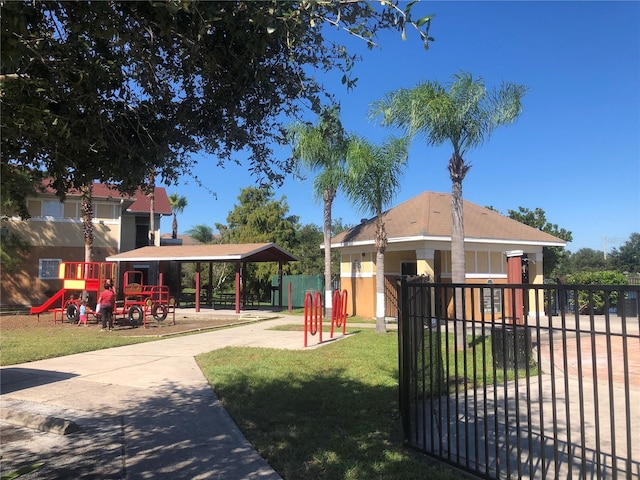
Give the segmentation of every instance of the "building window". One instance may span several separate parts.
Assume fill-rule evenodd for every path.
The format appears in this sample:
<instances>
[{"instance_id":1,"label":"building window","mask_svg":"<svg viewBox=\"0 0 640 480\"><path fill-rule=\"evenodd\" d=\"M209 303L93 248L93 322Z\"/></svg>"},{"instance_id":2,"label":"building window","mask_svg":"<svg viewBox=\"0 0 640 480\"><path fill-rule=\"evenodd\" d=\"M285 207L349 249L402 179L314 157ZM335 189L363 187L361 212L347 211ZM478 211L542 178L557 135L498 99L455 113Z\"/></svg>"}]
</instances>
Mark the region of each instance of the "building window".
<instances>
[{"instance_id":1,"label":"building window","mask_svg":"<svg viewBox=\"0 0 640 480\"><path fill-rule=\"evenodd\" d=\"M79 209L80 211L80 202L67 201L64 205L64 217L68 219L76 219L80 218Z\"/></svg>"},{"instance_id":2,"label":"building window","mask_svg":"<svg viewBox=\"0 0 640 480\"><path fill-rule=\"evenodd\" d=\"M413 276L417 276L417 262L402 262L401 265L401 275Z\"/></svg>"},{"instance_id":3,"label":"building window","mask_svg":"<svg viewBox=\"0 0 640 480\"><path fill-rule=\"evenodd\" d=\"M95 215L94 213L94 218L107 219L112 220L117 218L116 205L104 203L97 203L93 205Z\"/></svg>"},{"instance_id":4,"label":"building window","mask_svg":"<svg viewBox=\"0 0 640 480\"><path fill-rule=\"evenodd\" d=\"M357 275L361 274L362 269L361 262L360 260L353 260L352 263L352 273L353 275Z\"/></svg>"},{"instance_id":5,"label":"building window","mask_svg":"<svg viewBox=\"0 0 640 480\"><path fill-rule=\"evenodd\" d=\"M482 298L483 312L487 314L493 314L501 312L502 308L502 297L500 288L482 288ZM493 280L488 280L486 284L493 284Z\"/></svg>"},{"instance_id":6,"label":"building window","mask_svg":"<svg viewBox=\"0 0 640 480\"><path fill-rule=\"evenodd\" d=\"M58 279L59 270L59 266L61 262L61 259L39 259L39 273L38 275L40 279Z\"/></svg>"},{"instance_id":7,"label":"building window","mask_svg":"<svg viewBox=\"0 0 640 480\"><path fill-rule=\"evenodd\" d=\"M63 203L57 200L52 201L42 201L42 217L63 218Z\"/></svg>"}]
</instances>

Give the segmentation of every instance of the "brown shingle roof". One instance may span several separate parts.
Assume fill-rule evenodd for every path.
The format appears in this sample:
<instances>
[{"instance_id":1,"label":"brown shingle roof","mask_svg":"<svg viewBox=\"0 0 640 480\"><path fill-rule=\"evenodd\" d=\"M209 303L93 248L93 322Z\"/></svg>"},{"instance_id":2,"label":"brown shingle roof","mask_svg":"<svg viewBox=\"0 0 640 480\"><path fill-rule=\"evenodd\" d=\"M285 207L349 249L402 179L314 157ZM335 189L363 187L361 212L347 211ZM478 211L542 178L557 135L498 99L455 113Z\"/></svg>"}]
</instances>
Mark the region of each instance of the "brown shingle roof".
<instances>
[{"instance_id":1,"label":"brown shingle roof","mask_svg":"<svg viewBox=\"0 0 640 480\"><path fill-rule=\"evenodd\" d=\"M424 192L387 211L383 216L389 242L397 242L403 239L428 239L451 240L451 195L446 193ZM497 240L547 246L565 246L567 242L488 209L464 200L463 207L465 240L478 240L490 242ZM375 219L370 219L351 229L334 236L331 242L332 246L343 246L352 243L370 243L374 241Z\"/></svg>"},{"instance_id":2,"label":"brown shingle roof","mask_svg":"<svg viewBox=\"0 0 640 480\"><path fill-rule=\"evenodd\" d=\"M188 262L204 261L231 262L237 261L256 262L297 261L297 258L274 243L253 243L251 244L210 244L163 246L147 246L115 255L106 258L107 261L166 261L170 260Z\"/></svg>"}]
</instances>

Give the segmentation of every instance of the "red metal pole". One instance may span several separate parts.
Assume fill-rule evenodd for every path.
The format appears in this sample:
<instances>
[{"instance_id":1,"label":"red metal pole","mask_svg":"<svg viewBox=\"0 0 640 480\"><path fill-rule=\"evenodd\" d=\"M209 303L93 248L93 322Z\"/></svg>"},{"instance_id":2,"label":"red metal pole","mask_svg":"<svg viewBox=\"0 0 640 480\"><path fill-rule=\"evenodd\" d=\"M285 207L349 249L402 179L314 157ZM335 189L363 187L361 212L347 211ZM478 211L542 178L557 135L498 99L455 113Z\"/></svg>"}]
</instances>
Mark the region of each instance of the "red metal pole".
<instances>
[{"instance_id":1,"label":"red metal pole","mask_svg":"<svg viewBox=\"0 0 640 480\"><path fill-rule=\"evenodd\" d=\"M241 266L240 262L236 262L236 278L235 305L235 313L238 314L240 313L240 301L241 303L240 287L242 279L241 270Z\"/></svg>"},{"instance_id":2,"label":"red metal pole","mask_svg":"<svg viewBox=\"0 0 640 480\"><path fill-rule=\"evenodd\" d=\"M346 335L346 327L347 309L348 292L345 288L342 292L341 301L341 305L342 309L341 310L343 335Z\"/></svg>"},{"instance_id":3,"label":"red metal pole","mask_svg":"<svg viewBox=\"0 0 640 480\"><path fill-rule=\"evenodd\" d=\"M307 338L308 332L309 330L310 318L312 311L312 300L311 293L306 293L304 301L304 347L307 347L308 343Z\"/></svg>"},{"instance_id":4,"label":"red metal pole","mask_svg":"<svg viewBox=\"0 0 640 480\"><path fill-rule=\"evenodd\" d=\"M322 302L322 295L320 291L316 291L314 302L315 303L316 325L316 329L319 329L319 342L322 343L322 333L323 327L322 323L323 315L324 310Z\"/></svg>"},{"instance_id":5,"label":"red metal pole","mask_svg":"<svg viewBox=\"0 0 640 480\"><path fill-rule=\"evenodd\" d=\"M340 305L340 301L339 290L335 290L333 295L332 310L331 319L330 338L333 338L334 332L334 326L340 327L339 321L337 316L341 310Z\"/></svg>"},{"instance_id":6,"label":"red metal pole","mask_svg":"<svg viewBox=\"0 0 640 480\"><path fill-rule=\"evenodd\" d=\"M196 265L196 281L195 302L195 306L196 312L200 312L200 290L201 286L200 269L200 264L199 261Z\"/></svg>"}]
</instances>

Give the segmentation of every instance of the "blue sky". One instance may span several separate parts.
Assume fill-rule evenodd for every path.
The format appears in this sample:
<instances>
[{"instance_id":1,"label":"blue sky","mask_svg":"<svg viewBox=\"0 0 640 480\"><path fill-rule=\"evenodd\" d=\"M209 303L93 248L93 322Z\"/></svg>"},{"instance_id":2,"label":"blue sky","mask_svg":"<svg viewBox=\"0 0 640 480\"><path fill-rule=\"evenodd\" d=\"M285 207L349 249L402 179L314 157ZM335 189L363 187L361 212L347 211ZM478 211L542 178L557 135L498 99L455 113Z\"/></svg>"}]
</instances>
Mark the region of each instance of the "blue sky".
<instances>
[{"instance_id":1,"label":"blue sky","mask_svg":"<svg viewBox=\"0 0 640 480\"><path fill-rule=\"evenodd\" d=\"M572 232L574 240L567 247L574 252L583 247L602 250L606 239L607 252L625 242L631 233L640 231L640 2L423 2L413 7L415 14L435 13L430 33L436 40L426 52L416 34L408 30L408 40L403 42L398 32L387 32L378 39L381 48L367 50L358 40L347 38L347 45L362 52L363 59L354 71L359 80L355 89L347 93L338 76L322 76L326 86L340 99L345 129L379 142L394 133L367 119L369 105L389 91L412 86L423 79L448 83L455 72L466 71L483 78L490 89L506 80L529 87L521 117L513 124L496 130L487 143L465 155L472 166L463 183L463 198L479 205L492 206L503 213L523 207L544 209L548 221ZM256 183L243 166L228 165L223 169L217 167L215 157L199 156L195 173L209 188L200 188L189 176L179 185L167 187L167 192L186 196L189 205L178 217L180 234L198 224L226 223L227 213L234 208L241 189ZM394 205L425 191L450 192L451 184L446 166L451 153L450 146L434 148L417 139L411 146L409 163ZM286 197L291 214L301 217L301 223L322 225L322 204L313 198L311 182L290 178L275 193L276 198ZM339 196L334 203L333 216L348 224L357 224L365 215ZM170 217L161 221L162 233L171 232ZM275 150L277 155L288 156L287 148Z\"/></svg>"}]
</instances>

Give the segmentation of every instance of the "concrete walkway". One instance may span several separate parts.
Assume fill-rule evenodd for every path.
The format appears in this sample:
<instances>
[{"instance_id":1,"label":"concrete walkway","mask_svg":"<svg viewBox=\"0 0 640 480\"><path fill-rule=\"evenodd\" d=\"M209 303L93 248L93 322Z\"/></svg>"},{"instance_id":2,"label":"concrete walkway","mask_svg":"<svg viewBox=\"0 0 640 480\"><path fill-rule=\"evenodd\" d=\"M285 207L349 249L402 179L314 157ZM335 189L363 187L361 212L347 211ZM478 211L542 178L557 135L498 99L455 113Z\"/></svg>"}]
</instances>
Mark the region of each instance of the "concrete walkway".
<instances>
[{"instance_id":1,"label":"concrete walkway","mask_svg":"<svg viewBox=\"0 0 640 480\"><path fill-rule=\"evenodd\" d=\"M5 367L0 370L1 394L0 398L2 453L0 470L3 475L38 462L45 465L20 479L82 478L87 479L277 479L281 478L247 441L220 403L195 361L193 356L228 346L242 346L287 349L303 349L304 335L300 332L268 330L273 326L302 322L301 317L280 316L274 320L268 320L232 328L85 353ZM63 435L64 431L73 431L79 428L77 432Z\"/></svg>"}]
</instances>

